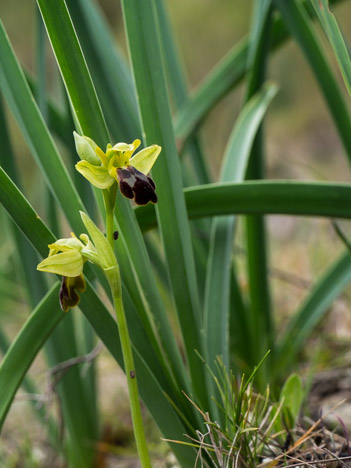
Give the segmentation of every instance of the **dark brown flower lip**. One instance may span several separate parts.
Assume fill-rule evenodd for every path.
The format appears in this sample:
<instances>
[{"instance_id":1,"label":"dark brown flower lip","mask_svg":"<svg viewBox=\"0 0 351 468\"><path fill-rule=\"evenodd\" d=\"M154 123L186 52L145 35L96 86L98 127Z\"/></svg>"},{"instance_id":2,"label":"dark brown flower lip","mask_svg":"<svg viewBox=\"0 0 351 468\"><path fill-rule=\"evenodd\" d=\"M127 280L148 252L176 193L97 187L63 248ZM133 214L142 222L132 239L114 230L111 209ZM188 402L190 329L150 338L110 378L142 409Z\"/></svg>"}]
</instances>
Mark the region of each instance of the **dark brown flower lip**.
<instances>
[{"instance_id":1,"label":"dark brown flower lip","mask_svg":"<svg viewBox=\"0 0 351 468\"><path fill-rule=\"evenodd\" d=\"M134 199L135 203L139 205L146 205L148 202L157 203L157 196L155 192L155 184L151 177L147 176L132 166L125 167L117 168L117 176L121 193L126 197L130 199Z\"/></svg>"},{"instance_id":2,"label":"dark brown flower lip","mask_svg":"<svg viewBox=\"0 0 351 468\"><path fill-rule=\"evenodd\" d=\"M70 308L76 307L80 301L80 297L78 293L84 292L86 287L84 276L80 275L76 277L69 277L63 276L59 293L59 300L61 308L64 312L68 312Z\"/></svg>"}]
</instances>

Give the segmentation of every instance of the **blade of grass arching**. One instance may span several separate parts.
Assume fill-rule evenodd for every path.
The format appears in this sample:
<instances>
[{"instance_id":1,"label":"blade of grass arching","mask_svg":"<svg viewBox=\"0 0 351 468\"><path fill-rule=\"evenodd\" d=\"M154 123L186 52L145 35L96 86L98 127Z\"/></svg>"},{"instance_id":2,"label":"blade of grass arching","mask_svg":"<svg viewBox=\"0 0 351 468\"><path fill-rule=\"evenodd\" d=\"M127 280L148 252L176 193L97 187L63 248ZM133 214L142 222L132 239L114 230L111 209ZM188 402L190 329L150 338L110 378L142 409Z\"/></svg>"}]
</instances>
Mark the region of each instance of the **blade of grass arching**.
<instances>
[{"instance_id":1,"label":"blade of grass arching","mask_svg":"<svg viewBox=\"0 0 351 468\"><path fill-rule=\"evenodd\" d=\"M247 60L247 53L249 45L249 38L244 38L228 52L220 62L208 73L189 98L179 110L174 120L176 137L182 142L188 139L211 110L222 98L242 80L245 75ZM289 34L281 18L276 18L273 24L272 37L272 51L276 50L289 38ZM329 3L337 4L342 0L335 0ZM310 12L309 1L304 3Z\"/></svg>"},{"instance_id":2,"label":"blade of grass arching","mask_svg":"<svg viewBox=\"0 0 351 468\"><path fill-rule=\"evenodd\" d=\"M209 259L208 260L204 314L204 327L208 350L209 364L213 371L216 371L215 363L217 356L221 356L222 362L226 369L230 369L229 351L230 347L229 330L229 314L232 253L235 220L233 216L229 217L214 218L212 222ZM244 180L253 142L258 129L268 106L276 92L276 87L268 86L252 98L244 107L239 116L228 142L221 168L220 177L221 182L239 182ZM240 328L235 332L241 334Z\"/></svg>"},{"instance_id":3,"label":"blade of grass arching","mask_svg":"<svg viewBox=\"0 0 351 468\"><path fill-rule=\"evenodd\" d=\"M163 56L171 91L176 109L182 106L188 100L188 94L186 78L178 52L176 48L176 44L172 36L172 29L165 6L164 0L156 0L155 4L158 17L158 22L160 30L160 36L163 49ZM185 148L192 161L196 177L197 183L209 183L211 179L208 167L202 150L199 136L195 135L187 143Z\"/></svg>"},{"instance_id":4,"label":"blade of grass arching","mask_svg":"<svg viewBox=\"0 0 351 468\"><path fill-rule=\"evenodd\" d=\"M236 214L280 214L304 216L317 216L350 219L351 185L332 182L304 182L288 180L265 180L261 181L246 181L242 183L217 183L188 188L184 190L189 219ZM142 210L138 208L135 210L140 227L145 232L157 226L156 215L153 205Z\"/></svg>"},{"instance_id":5,"label":"blade of grass arching","mask_svg":"<svg viewBox=\"0 0 351 468\"><path fill-rule=\"evenodd\" d=\"M319 0L321 1L312 0L313 6L323 27L325 32L334 51L335 56L337 60L347 89L351 96L351 66L349 53L342 34L334 15L332 13L329 8L329 2L326 0Z\"/></svg>"},{"instance_id":6,"label":"blade of grass arching","mask_svg":"<svg viewBox=\"0 0 351 468\"><path fill-rule=\"evenodd\" d=\"M351 162L351 122L350 117L345 100L326 57L323 45L314 31L303 6L298 1L273 0L287 26L299 44L309 63L326 101L332 118L344 147L347 157Z\"/></svg>"},{"instance_id":7,"label":"blade of grass arching","mask_svg":"<svg viewBox=\"0 0 351 468\"><path fill-rule=\"evenodd\" d=\"M340 256L327 270L316 283L300 308L293 316L289 323L287 328L278 344L276 360L276 378L279 378L280 372L288 372L288 366L292 364L297 353L300 351L317 324L328 311L334 301L351 281L351 255L349 250Z\"/></svg>"},{"instance_id":8,"label":"blade of grass arching","mask_svg":"<svg viewBox=\"0 0 351 468\"><path fill-rule=\"evenodd\" d=\"M268 260L265 222L263 216L248 216L245 220L246 229L247 263L250 302L248 322L254 351L255 361L259 362L263 355L272 347L273 329L273 324L268 276L267 261ZM273 12L271 0L256 0L254 5L247 65L248 79L245 100L247 100L263 86L266 73L266 66L271 44L271 35ZM245 179L263 179L265 170L264 155L264 144L263 129L261 125L253 142ZM258 372L256 379L257 383L264 390L268 381L267 377L262 376L267 370L270 358L265 360Z\"/></svg>"},{"instance_id":9,"label":"blade of grass arching","mask_svg":"<svg viewBox=\"0 0 351 468\"><path fill-rule=\"evenodd\" d=\"M203 367L195 351L196 349L202 356L204 351L200 331L202 327L199 306L199 301L189 225L187 219L184 199L182 193L181 177L178 157L176 149L163 67L162 56L159 40L157 19L154 1L147 0L141 3L134 0L122 1L124 18L129 48L138 97L138 102L146 144L158 143L164 150L152 170L156 181L159 199L156 209L168 266L168 270L178 314L195 394L206 408L209 396L206 391L206 380Z\"/></svg>"},{"instance_id":10,"label":"blade of grass arching","mask_svg":"<svg viewBox=\"0 0 351 468\"><path fill-rule=\"evenodd\" d=\"M120 52L116 49L116 45L109 32L109 28L95 4L89 0L66 2L70 15L95 86L98 98L102 108L111 135L118 141L133 141L136 135L140 135L140 124L139 124L131 74Z\"/></svg>"},{"instance_id":11,"label":"blade of grass arching","mask_svg":"<svg viewBox=\"0 0 351 468\"><path fill-rule=\"evenodd\" d=\"M148 341L141 342L135 341L135 358L138 377L142 383L140 389L142 398L165 437L175 438L186 431L164 392L164 388L161 387L162 379L159 372L153 374L148 366L141 357L149 345ZM0 201L40 255L45 256L47 252L47 244L54 242L54 236L38 216L4 171L0 167ZM81 298L81 309L100 338L120 365L123 367L123 363L116 324L109 312L88 281L86 291ZM188 460L196 456L182 446L172 449L178 458ZM56 303L58 303L57 291L53 291ZM176 402L181 408L182 402ZM133 326L130 333L133 334Z\"/></svg>"},{"instance_id":12,"label":"blade of grass arching","mask_svg":"<svg viewBox=\"0 0 351 468\"><path fill-rule=\"evenodd\" d=\"M82 115L91 114L95 108L99 106L94 88L77 40L65 3L61 0L39 0L38 2L48 31L49 37L57 59L73 107L78 118ZM121 239L127 245L128 259L120 257L120 262L124 262L124 268L132 268L136 274L136 286L129 292L133 294L134 289L138 295L137 287L141 285L142 291L159 327L159 332L162 343L167 352L168 358L172 363L172 369L177 377L181 388L187 388L187 383L182 361L177 345L160 299L154 279L150 274L151 266L142 236L136 222L133 211L128 200L118 194L116 208L116 213ZM83 119L80 124L83 133L93 138L98 143L103 138L103 148L108 140L108 135L105 123L98 112L94 121ZM70 61L65 55L65 50L61 44L69 45L68 49L75 52L72 55L81 59ZM92 109L89 102L84 98L87 93L97 101ZM83 81L75 79L83 75L86 77ZM145 314L148 311L143 309L138 312ZM74 86L72 92L70 86L72 82ZM87 88L81 93L83 85Z\"/></svg>"},{"instance_id":13,"label":"blade of grass arching","mask_svg":"<svg viewBox=\"0 0 351 468\"><path fill-rule=\"evenodd\" d=\"M5 355L0 365L0 428L1 428L16 392L24 377L30 365L52 331L63 318L64 314L61 310L57 301L57 296L59 289L58 281L50 290L46 296L33 312Z\"/></svg>"}]
</instances>

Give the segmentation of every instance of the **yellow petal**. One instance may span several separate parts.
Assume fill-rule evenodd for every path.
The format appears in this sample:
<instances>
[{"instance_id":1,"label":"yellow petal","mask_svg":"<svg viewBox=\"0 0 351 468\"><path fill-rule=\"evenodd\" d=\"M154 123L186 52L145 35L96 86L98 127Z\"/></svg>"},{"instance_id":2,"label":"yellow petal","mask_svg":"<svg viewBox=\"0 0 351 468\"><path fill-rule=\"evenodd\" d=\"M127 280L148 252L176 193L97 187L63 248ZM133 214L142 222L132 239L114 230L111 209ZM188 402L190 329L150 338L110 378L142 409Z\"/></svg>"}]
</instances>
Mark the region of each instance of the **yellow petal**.
<instances>
[{"instance_id":1,"label":"yellow petal","mask_svg":"<svg viewBox=\"0 0 351 468\"><path fill-rule=\"evenodd\" d=\"M131 158L129 163L138 170L144 174L148 174L151 170L152 167L156 161L158 156L160 153L162 148L157 145L153 145L142 150L133 157Z\"/></svg>"}]
</instances>

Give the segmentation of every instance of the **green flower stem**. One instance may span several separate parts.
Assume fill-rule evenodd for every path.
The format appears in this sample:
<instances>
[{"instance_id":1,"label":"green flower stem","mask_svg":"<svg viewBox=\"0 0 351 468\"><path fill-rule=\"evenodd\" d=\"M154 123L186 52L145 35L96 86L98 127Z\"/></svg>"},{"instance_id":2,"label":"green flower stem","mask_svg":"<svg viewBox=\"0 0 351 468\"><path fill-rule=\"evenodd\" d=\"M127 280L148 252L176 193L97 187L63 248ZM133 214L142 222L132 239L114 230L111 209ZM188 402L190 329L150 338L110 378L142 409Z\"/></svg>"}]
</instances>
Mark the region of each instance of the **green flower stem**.
<instances>
[{"instance_id":1,"label":"green flower stem","mask_svg":"<svg viewBox=\"0 0 351 468\"><path fill-rule=\"evenodd\" d=\"M106 210L106 236L112 248L114 248L114 244L113 233L114 230L113 225L113 211L109 210Z\"/></svg>"},{"instance_id":2,"label":"green flower stem","mask_svg":"<svg viewBox=\"0 0 351 468\"><path fill-rule=\"evenodd\" d=\"M121 344L125 368L125 372L127 377L128 387L133 425L137 448L142 468L151 468L151 466L144 432L140 406L136 372L135 369L131 343L128 330L121 293L117 294L112 290L114 304Z\"/></svg>"},{"instance_id":3,"label":"green flower stem","mask_svg":"<svg viewBox=\"0 0 351 468\"><path fill-rule=\"evenodd\" d=\"M118 270L117 278L113 281L109 281L110 283L113 299L121 345L128 386L132 419L134 432L138 453L142 468L151 468L151 466L144 431L140 405L139 394L131 342L128 329L122 298L122 293L120 275ZM110 190L104 190L104 199L106 211L106 236L113 249L114 244L113 231L114 209L116 194L116 189L113 185Z\"/></svg>"},{"instance_id":4,"label":"green flower stem","mask_svg":"<svg viewBox=\"0 0 351 468\"><path fill-rule=\"evenodd\" d=\"M103 190L103 194L106 214L106 236L113 250L114 250L114 240L113 236L114 228L114 209L116 197L117 187L117 182L109 189Z\"/></svg>"}]
</instances>

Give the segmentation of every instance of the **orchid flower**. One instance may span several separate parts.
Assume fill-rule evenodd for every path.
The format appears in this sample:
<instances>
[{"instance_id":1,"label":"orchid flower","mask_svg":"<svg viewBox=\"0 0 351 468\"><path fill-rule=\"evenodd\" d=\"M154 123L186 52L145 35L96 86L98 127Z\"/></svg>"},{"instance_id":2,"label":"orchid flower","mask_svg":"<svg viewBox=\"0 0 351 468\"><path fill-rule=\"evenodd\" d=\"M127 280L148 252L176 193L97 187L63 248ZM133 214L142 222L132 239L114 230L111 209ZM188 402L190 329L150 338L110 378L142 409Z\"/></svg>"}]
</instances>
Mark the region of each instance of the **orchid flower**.
<instances>
[{"instance_id":1,"label":"orchid flower","mask_svg":"<svg viewBox=\"0 0 351 468\"><path fill-rule=\"evenodd\" d=\"M109 143L105 152L91 139L85 136L81 136L74 132L75 143L77 152L81 160L75 166L77 170L94 186L101 189L108 189L117 181L121 192L126 198L133 199L137 205L146 205L148 202L157 203L157 196L155 192L155 183L148 175L158 156L161 151L161 147L157 145L153 145L145 148L133 156L135 150L139 147L141 143L139 139L134 140L132 144L122 143L118 143L113 146Z\"/></svg>"}]
</instances>

